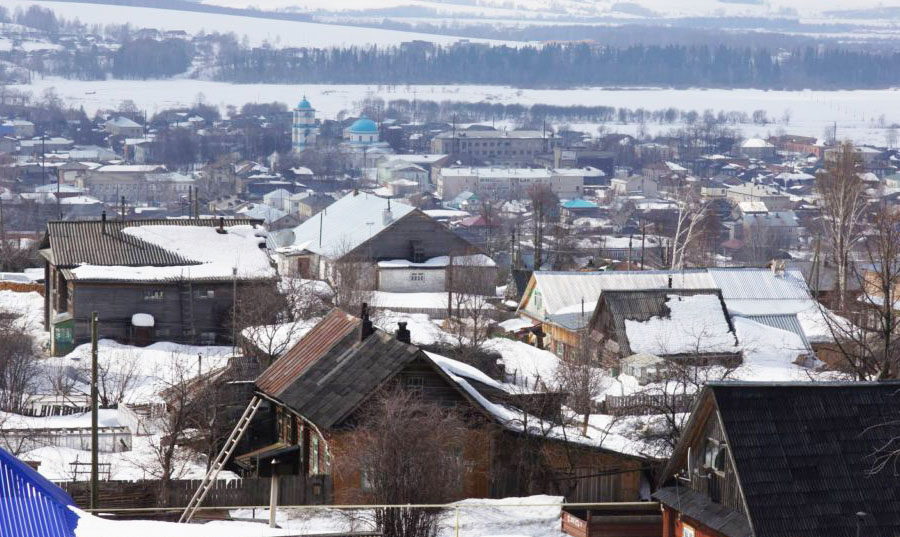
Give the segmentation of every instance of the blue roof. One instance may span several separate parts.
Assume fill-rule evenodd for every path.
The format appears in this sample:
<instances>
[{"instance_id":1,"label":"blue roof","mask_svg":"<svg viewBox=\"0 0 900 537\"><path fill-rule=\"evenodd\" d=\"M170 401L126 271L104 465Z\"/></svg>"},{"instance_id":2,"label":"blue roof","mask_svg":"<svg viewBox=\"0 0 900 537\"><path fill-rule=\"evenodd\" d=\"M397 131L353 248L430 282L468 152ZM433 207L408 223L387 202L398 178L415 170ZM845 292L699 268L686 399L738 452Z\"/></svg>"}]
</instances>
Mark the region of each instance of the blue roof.
<instances>
[{"instance_id":1,"label":"blue roof","mask_svg":"<svg viewBox=\"0 0 900 537\"><path fill-rule=\"evenodd\" d=\"M350 131L353 133L378 133L378 127L376 123L364 115L357 120L350 126Z\"/></svg>"},{"instance_id":2,"label":"blue roof","mask_svg":"<svg viewBox=\"0 0 900 537\"><path fill-rule=\"evenodd\" d=\"M563 203L563 207L567 209L593 209L598 207L595 203L581 199L573 199Z\"/></svg>"},{"instance_id":3,"label":"blue roof","mask_svg":"<svg viewBox=\"0 0 900 537\"><path fill-rule=\"evenodd\" d=\"M310 103L305 96L304 96L302 100L298 103L297 109L306 110L310 110L313 108L312 107Z\"/></svg>"},{"instance_id":4,"label":"blue roof","mask_svg":"<svg viewBox=\"0 0 900 537\"><path fill-rule=\"evenodd\" d=\"M3 492L0 498L0 534L5 535L53 537L74 537L79 516L68 507L76 505L69 495L42 476L29 466L4 450L0 448L0 488Z\"/></svg>"}]
</instances>

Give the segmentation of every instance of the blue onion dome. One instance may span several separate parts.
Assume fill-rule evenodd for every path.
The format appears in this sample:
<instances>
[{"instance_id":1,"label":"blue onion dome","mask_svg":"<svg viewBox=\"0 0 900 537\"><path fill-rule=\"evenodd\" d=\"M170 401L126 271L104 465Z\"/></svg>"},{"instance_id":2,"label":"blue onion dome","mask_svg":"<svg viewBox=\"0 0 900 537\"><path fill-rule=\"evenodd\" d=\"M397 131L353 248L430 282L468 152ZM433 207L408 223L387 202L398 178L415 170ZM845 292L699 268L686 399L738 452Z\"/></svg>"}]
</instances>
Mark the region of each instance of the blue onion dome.
<instances>
[{"instance_id":1,"label":"blue onion dome","mask_svg":"<svg viewBox=\"0 0 900 537\"><path fill-rule=\"evenodd\" d=\"M377 124L373 121L365 116L362 116L350 126L350 132L356 134L373 134L378 132Z\"/></svg>"}]
</instances>

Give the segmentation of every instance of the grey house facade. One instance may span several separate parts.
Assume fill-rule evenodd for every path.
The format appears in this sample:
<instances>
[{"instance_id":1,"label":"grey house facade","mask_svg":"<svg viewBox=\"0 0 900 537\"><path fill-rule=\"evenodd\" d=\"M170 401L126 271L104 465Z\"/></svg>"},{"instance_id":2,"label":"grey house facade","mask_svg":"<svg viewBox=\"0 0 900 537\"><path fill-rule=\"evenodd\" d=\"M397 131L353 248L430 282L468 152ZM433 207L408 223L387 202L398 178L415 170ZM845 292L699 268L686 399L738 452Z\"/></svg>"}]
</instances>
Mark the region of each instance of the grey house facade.
<instances>
[{"instance_id":1,"label":"grey house facade","mask_svg":"<svg viewBox=\"0 0 900 537\"><path fill-rule=\"evenodd\" d=\"M231 342L230 313L237 295L250 292L257 286L273 285L276 273L265 251L258 247L256 237L264 232L259 221L234 219L109 221L104 216L100 221L49 222L40 252L45 261L45 329L52 332L53 354L63 354L74 346L89 340L91 313L98 312L100 337L142 345L159 340L193 344L220 344ZM226 262L211 260L203 246L204 242L211 248L235 248L234 255L247 259L232 267ZM196 253L181 247L198 240Z\"/></svg>"}]
</instances>

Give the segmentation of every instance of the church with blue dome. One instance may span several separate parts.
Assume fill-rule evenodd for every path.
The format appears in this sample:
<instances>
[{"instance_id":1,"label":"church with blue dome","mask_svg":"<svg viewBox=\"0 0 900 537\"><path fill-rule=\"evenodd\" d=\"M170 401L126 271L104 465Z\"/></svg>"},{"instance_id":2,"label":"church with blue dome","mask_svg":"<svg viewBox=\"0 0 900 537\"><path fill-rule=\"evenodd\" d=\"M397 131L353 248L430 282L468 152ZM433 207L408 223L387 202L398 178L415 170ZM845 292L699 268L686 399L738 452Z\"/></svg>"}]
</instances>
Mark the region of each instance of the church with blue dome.
<instances>
[{"instance_id":1,"label":"church with blue dome","mask_svg":"<svg viewBox=\"0 0 900 537\"><path fill-rule=\"evenodd\" d=\"M301 152L315 144L318 133L318 128L315 115L315 110L305 96L304 96L293 111L292 134L292 147L295 152Z\"/></svg>"},{"instance_id":2,"label":"church with blue dome","mask_svg":"<svg viewBox=\"0 0 900 537\"><path fill-rule=\"evenodd\" d=\"M344 130L344 138L346 142L355 145L363 145L376 144L380 142L380 134L378 126L374 121L363 115Z\"/></svg>"},{"instance_id":3,"label":"church with blue dome","mask_svg":"<svg viewBox=\"0 0 900 537\"><path fill-rule=\"evenodd\" d=\"M343 134L344 142L342 146L345 152L348 153L354 166L362 168L369 168L374 167L374 162L383 155L393 153L388 143L381 141L379 127L377 123L363 114L349 126L345 128Z\"/></svg>"}]
</instances>

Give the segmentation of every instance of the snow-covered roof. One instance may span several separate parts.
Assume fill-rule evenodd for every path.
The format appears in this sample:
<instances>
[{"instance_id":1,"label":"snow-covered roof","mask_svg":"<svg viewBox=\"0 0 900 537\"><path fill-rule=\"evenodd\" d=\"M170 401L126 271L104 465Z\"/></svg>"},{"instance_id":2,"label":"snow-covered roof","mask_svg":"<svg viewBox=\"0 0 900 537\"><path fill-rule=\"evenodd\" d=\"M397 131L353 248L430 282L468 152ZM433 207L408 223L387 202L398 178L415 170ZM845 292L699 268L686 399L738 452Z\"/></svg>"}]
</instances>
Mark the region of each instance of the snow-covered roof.
<instances>
[{"instance_id":1,"label":"snow-covered roof","mask_svg":"<svg viewBox=\"0 0 900 537\"><path fill-rule=\"evenodd\" d=\"M132 128L141 128L141 125L137 123L126 117L119 116L106 122L106 125L109 125L117 127Z\"/></svg>"},{"instance_id":2,"label":"snow-covered roof","mask_svg":"<svg viewBox=\"0 0 900 537\"><path fill-rule=\"evenodd\" d=\"M764 202L754 201L745 201L737 203L741 212L745 214L760 213L768 213L768 209Z\"/></svg>"},{"instance_id":3,"label":"snow-covered roof","mask_svg":"<svg viewBox=\"0 0 900 537\"><path fill-rule=\"evenodd\" d=\"M717 294L700 294L689 296L673 294L667 297L665 304L670 313L668 317L655 316L646 321L624 320L627 337L632 352L658 356L688 354L729 353L737 352L736 340Z\"/></svg>"},{"instance_id":4,"label":"snow-covered roof","mask_svg":"<svg viewBox=\"0 0 900 537\"><path fill-rule=\"evenodd\" d=\"M238 211L239 214L248 218L261 219L267 224L274 222L286 216L288 213L282 210L262 204L256 204L245 208Z\"/></svg>"},{"instance_id":5,"label":"snow-covered roof","mask_svg":"<svg viewBox=\"0 0 900 537\"><path fill-rule=\"evenodd\" d=\"M386 260L378 262L378 268L440 268L450 266L450 256L439 256L428 259L424 262L418 263L403 259ZM483 254L473 254L475 255L458 256L454 256L453 261L453 266L472 266L491 267L496 266L495 262L489 257Z\"/></svg>"},{"instance_id":6,"label":"snow-covered roof","mask_svg":"<svg viewBox=\"0 0 900 537\"><path fill-rule=\"evenodd\" d=\"M91 196L83 195L77 195L79 196L64 197L60 198L59 203L62 205L92 205L103 204L100 200Z\"/></svg>"},{"instance_id":7,"label":"snow-covered roof","mask_svg":"<svg viewBox=\"0 0 900 537\"><path fill-rule=\"evenodd\" d=\"M237 225L224 227L225 233L220 233L216 227L153 225L125 227L121 232L142 241L154 245L180 257L196 263L170 266L116 266L83 264L68 271L74 278L80 280L117 280L150 281L193 279L229 280L235 276L240 279L262 279L275 277L276 273L265 250L259 248L261 229L248 225Z\"/></svg>"},{"instance_id":8,"label":"snow-covered roof","mask_svg":"<svg viewBox=\"0 0 900 537\"><path fill-rule=\"evenodd\" d=\"M106 173L150 173L162 171L165 171L165 166L161 165L136 165L114 164L112 165L105 165L97 168L97 172Z\"/></svg>"},{"instance_id":9,"label":"snow-covered roof","mask_svg":"<svg viewBox=\"0 0 900 537\"><path fill-rule=\"evenodd\" d=\"M567 272L535 271L533 275L537 287L540 291L545 311L550 314L558 313L566 307L580 307L581 301L588 303L596 303L604 289L641 289L666 288L671 275L673 288L689 288L708 289L715 288L714 282L706 270L689 270L676 272L660 271L622 271L600 272Z\"/></svg>"},{"instance_id":10,"label":"snow-covered roof","mask_svg":"<svg viewBox=\"0 0 900 537\"><path fill-rule=\"evenodd\" d=\"M365 193L354 192L345 196L299 226L293 229L293 241L287 245L297 251L305 250L329 257L339 257L380 233L402 218L414 211L414 207ZM390 206L389 219L387 211Z\"/></svg>"},{"instance_id":11,"label":"snow-covered roof","mask_svg":"<svg viewBox=\"0 0 900 537\"><path fill-rule=\"evenodd\" d=\"M449 156L445 154L401 154L399 155L386 155L383 159L386 164L399 161L412 163L429 165L439 161Z\"/></svg>"},{"instance_id":12,"label":"snow-covered roof","mask_svg":"<svg viewBox=\"0 0 900 537\"><path fill-rule=\"evenodd\" d=\"M762 139L758 138L751 138L742 143L741 148L774 148L774 146L766 141Z\"/></svg>"}]
</instances>

